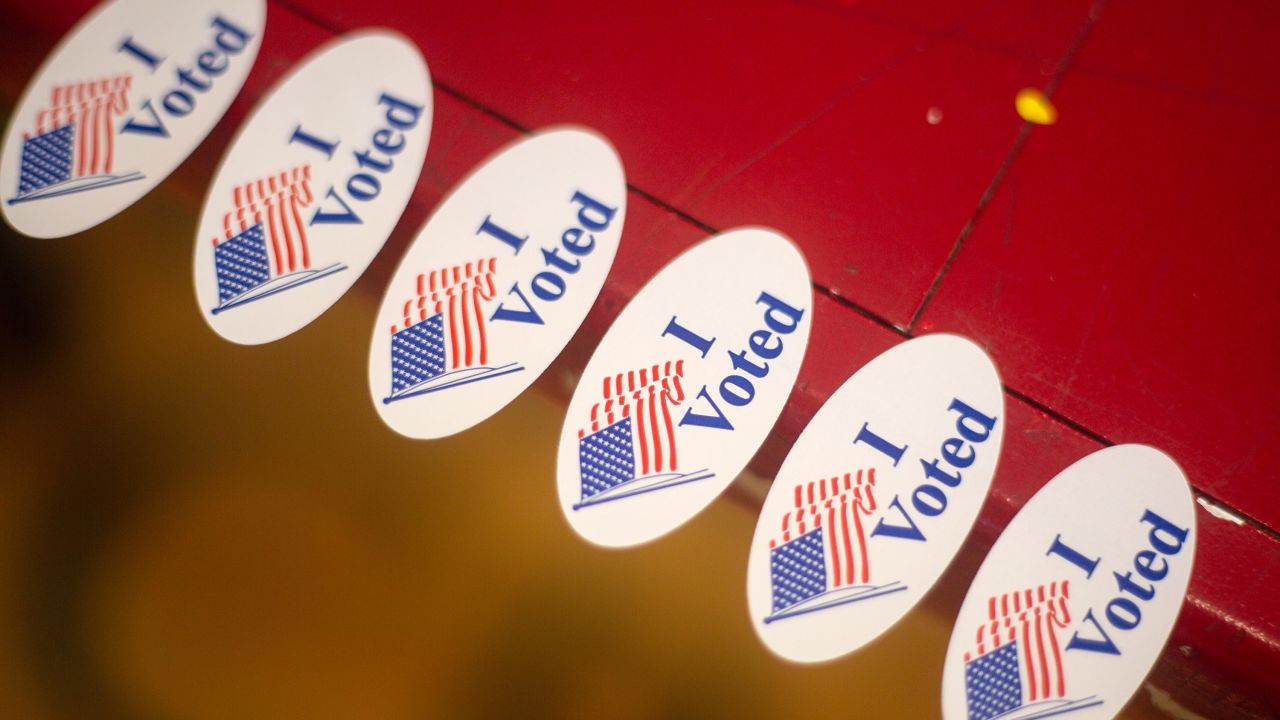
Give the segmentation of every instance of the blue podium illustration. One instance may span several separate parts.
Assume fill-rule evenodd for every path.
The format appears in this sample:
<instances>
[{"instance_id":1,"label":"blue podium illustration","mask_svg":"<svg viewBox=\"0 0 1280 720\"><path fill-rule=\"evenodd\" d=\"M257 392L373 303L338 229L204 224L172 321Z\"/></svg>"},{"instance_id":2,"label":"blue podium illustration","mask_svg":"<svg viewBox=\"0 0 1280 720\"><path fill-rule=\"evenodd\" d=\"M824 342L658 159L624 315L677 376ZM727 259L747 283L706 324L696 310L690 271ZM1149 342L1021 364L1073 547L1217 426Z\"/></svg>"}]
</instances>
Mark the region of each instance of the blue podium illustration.
<instances>
[{"instance_id":1,"label":"blue podium illustration","mask_svg":"<svg viewBox=\"0 0 1280 720\"><path fill-rule=\"evenodd\" d=\"M974 649L964 655L968 720L1033 720L1058 716L1100 705L1103 701L1094 695L1074 700L1066 697L1066 679L1058 633L1070 624L1068 581L1063 580L988 598L987 617L976 629Z\"/></svg>"},{"instance_id":2,"label":"blue podium illustration","mask_svg":"<svg viewBox=\"0 0 1280 720\"><path fill-rule=\"evenodd\" d=\"M713 477L714 473L704 469L688 472L679 471L677 444L677 427L673 421L673 411L685 401L682 384L683 360L663 362L637 370L607 376L603 381L603 398L592 406L589 425L578 431L581 500L573 506L575 510L680 486Z\"/></svg>"},{"instance_id":3,"label":"blue podium illustration","mask_svg":"<svg viewBox=\"0 0 1280 720\"><path fill-rule=\"evenodd\" d=\"M314 201L310 186L310 165L303 165L232 187L232 209L223 215L223 235L213 239L215 273L218 286L218 305L210 310L212 314L217 314L329 276L347 268L341 263L332 263L319 268L313 267L306 226L300 213Z\"/></svg>"},{"instance_id":4,"label":"blue podium illustration","mask_svg":"<svg viewBox=\"0 0 1280 720\"><path fill-rule=\"evenodd\" d=\"M872 584L866 534L862 520L875 511L875 469L871 468L796 485L793 506L781 517L779 535L770 541L770 573L772 593L771 613L763 621L767 624L882 596L907 589L900 581Z\"/></svg>"},{"instance_id":5,"label":"blue podium illustration","mask_svg":"<svg viewBox=\"0 0 1280 720\"><path fill-rule=\"evenodd\" d=\"M24 133L20 159L19 184L16 194L8 200L9 204L34 201L102 188L141 179L144 175L135 171L115 171L115 120L129 109L128 95L132 81L130 76L122 75L93 81L59 85L52 87L49 105L37 111L33 131Z\"/></svg>"},{"instance_id":6,"label":"blue podium illustration","mask_svg":"<svg viewBox=\"0 0 1280 720\"><path fill-rule=\"evenodd\" d=\"M391 328L391 392L382 400L385 404L507 375L525 369L515 361L491 366L485 305L496 297L495 283L496 259L492 257L419 274L416 279L416 292L403 306L404 323Z\"/></svg>"}]
</instances>

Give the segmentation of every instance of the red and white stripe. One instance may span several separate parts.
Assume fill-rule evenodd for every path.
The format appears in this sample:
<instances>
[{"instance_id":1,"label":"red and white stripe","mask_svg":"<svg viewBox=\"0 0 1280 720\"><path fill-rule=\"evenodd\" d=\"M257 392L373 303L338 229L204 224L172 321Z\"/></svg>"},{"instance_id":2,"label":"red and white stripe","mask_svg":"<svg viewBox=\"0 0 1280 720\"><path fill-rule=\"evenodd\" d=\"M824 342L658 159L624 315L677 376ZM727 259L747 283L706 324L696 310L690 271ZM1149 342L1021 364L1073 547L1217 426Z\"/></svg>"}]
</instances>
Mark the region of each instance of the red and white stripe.
<instances>
[{"instance_id":1,"label":"red and white stripe","mask_svg":"<svg viewBox=\"0 0 1280 720\"><path fill-rule=\"evenodd\" d=\"M1064 697L1066 690L1061 651L1056 632L1066 628L1071 622L1067 601L1069 597L1068 581L1063 580L989 598L987 619L976 629L974 651L965 653L965 663L1016 640L1020 647L1020 665L1023 670L1027 696L1025 702Z\"/></svg>"},{"instance_id":2,"label":"red and white stripe","mask_svg":"<svg viewBox=\"0 0 1280 720\"><path fill-rule=\"evenodd\" d=\"M450 369L488 364L487 320L482 310L482 304L497 297L494 280L497 259L492 257L419 274L416 280L416 297L405 302L403 307L404 325L391 327L392 334L437 314L447 313L446 329L450 351Z\"/></svg>"},{"instance_id":3,"label":"red and white stripe","mask_svg":"<svg viewBox=\"0 0 1280 720\"><path fill-rule=\"evenodd\" d=\"M678 469L678 461L672 410L684 402L685 396L682 384L683 360L660 363L638 370L607 376L603 381L603 399L591 406L589 427L578 430L578 439L607 427L624 418L633 417L633 431L639 446L641 476Z\"/></svg>"},{"instance_id":4,"label":"red and white stripe","mask_svg":"<svg viewBox=\"0 0 1280 720\"><path fill-rule=\"evenodd\" d=\"M828 587L832 589L855 584L869 583L869 564L863 519L877 509L874 493L875 469L871 468L798 485L794 488L794 507L782 517L779 536L770 541L770 549L802 536L816 528L825 528L824 544L829 550L826 554L828 578Z\"/></svg>"},{"instance_id":5,"label":"red and white stripe","mask_svg":"<svg viewBox=\"0 0 1280 720\"><path fill-rule=\"evenodd\" d=\"M73 174L77 177L111 173L114 163L115 118L128 110L128 94L132 80L131 76L123 75L92 81L53 86L51 93L50 105L36 112L36 131L38 135L61 128L69 124L75 125Z\"/></svg>"},{"instance_id":6,"label":"red and white stripe","mask_svg":"<svg viewBox=\"0 0 1280 720\"><path fill-rule=\"evenodd\" d=\"M314 197L310 188L310 165L303 165L233 187L232 192L234 209L224 215L224 242L257 224L262 224L272 252L273 276L310 268L311 264L306 229L301 212L313 202ZM221 240L214 238L214 246Z\"/></svg>"}]
</instances>

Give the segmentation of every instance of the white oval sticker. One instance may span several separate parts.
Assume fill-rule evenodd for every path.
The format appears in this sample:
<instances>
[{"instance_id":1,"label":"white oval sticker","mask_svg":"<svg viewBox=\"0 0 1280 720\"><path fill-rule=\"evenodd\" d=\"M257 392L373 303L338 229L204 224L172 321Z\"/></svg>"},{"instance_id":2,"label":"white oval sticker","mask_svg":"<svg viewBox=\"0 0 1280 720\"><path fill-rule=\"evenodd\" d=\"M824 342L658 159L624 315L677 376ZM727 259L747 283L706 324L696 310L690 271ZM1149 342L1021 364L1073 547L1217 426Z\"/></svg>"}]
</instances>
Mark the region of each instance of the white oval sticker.
<instances>
[{"instance_id":1,"label":"white oval sticker","mask_svg":"<svg viewBox=\"0 0 1280 720\"><path fill-rule=\"evenodd\" d=\"M1183 472L1165 453L1143 445L1122 445L1095 452L1069 467L1038 492L1015 517L994 545L967 593L950 640L944 668L942 704L945 718L975 720L1058 717L1085 720L1116 717L1150 670L1171 631L1186 592L1195 556L1196 526L1193 498Z\"/></svg>"},{"instance_id":2,"label":"white oval sticker","mask_svg":"<svg viewBox=\"0 0 1280 720\"><path fill-rule=\"evenodd\" d=\"M399 433L416 438L444 437L472 427L500 410L532 384L568 343L597 297L615 257L625 217L626 185L621 161L606 139L585 129L563 128L544 131L512 144L489 159L444 200L418 234L387 289L373 333L368 374L373 400L383 420Z\"/></svg>"},{"instance_id":3,"label":"white oval sticker","mask_svg":"<svg viewBox=\"0 0 1280 720\"><path fill-rule=\"evenodd\" d=\"M431 82L418 47L398 34L381 30L360 32L332 40L300 63L252 114L230 147L207 194L197 234L194 264L197 299L203 316L220 335L237 343L254 344L277 340L305 326L334 304L358 279L387 240L408 203L425 159L432 121Z\"/></svg>"},{"instance_id":4,"label":"white oval sticker","mask_svg":"<svg viewBox=\"0 0 1280 720\"><path fill-rule=\"evenodd\" d=\"M265 0L115 0L95 8L61 41L27 87L10 120L0 160L0 205L8 222L21 233L41 238L62 237L93 227L132 205L170 174L205 138L238 94L258 53L265 22Z\"/></svg>"},{"instance_id":5,"label":"white oval sticker","mask_svg":"<svg viewBox=\"0 0 1280 720\"><path fill-rule=\"evenodd\" d=\"M560 440L557 469L560 506L573 528L589 541L606 546L628 546L654 539L681 525L714 500L744 468L771 430L796 380L812 325L812 293L807 265L797 247L770 229L746 228L720 234L684 252L647 283L621 313L591 358L569 405Z\"/></svg>"},{"instance_id":6,"label":"white oval sticker","mask_svg":"<svg viewBox=\"0 0 1280 720\"><path fill-rule=\"evenodd\" d=\"M789 660L812 662L830 659L864 646L904 616L938 580L970 532L990 487L1001 448L1005 420L1002 387L993 363L977 345L959 336L939 334L911 340L881 354L846 381L816 414L783 463L762 510L751 547L747 577L748 605L754 629L772 651Z\"/></svg>"}]
</instances>

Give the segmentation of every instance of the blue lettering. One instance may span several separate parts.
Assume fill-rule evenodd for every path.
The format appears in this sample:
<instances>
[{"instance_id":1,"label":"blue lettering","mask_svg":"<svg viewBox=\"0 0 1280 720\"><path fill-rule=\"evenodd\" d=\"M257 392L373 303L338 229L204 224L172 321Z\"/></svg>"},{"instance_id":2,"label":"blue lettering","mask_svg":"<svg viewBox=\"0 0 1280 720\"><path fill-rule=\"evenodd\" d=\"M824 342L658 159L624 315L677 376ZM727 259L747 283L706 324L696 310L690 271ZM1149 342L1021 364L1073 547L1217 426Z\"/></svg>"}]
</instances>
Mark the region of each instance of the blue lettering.
<instances>
[{"instance_id":1,"label":"blue lettering","mask_svg":"<svg viewBox=\"0 0 1280 720\"><path fill-rule=\"evenodd\" d=\"M679 324L677 316L673 316L662 333L661 338L670 335L684 342L700 352L701 357L705 358L715 341L715 337L708 339L699 335Z\"/></svg>"},{"instance_id":2,"label":"blue lettering","mask_svg":"<svg viewBox=\"0 0 1280 720\"><path fill-rule=\"evenodd\" d=\"M482 223L475 233L478 235L484 233L510 246L517 255L520 252L525 242L529 239L527 235L522 237L518 236L493 222L491 215L486 215Z\"/></svg>"},{"instance_id":3,"label":"blue lettering","mask_svg":"<svg viewBox=\"0 0 1280 720\"><path fill-rule=\"evenodd\" d=\"M1075 565L1086 573L1086 578L1090 578L1099 562L1100 558L1091 559L1062 542L1060 533L1053 539L1055 540L1045 555L1058 555Z\"/></svg>"},{"instance_id":4,"label":"blue lettering","mask_svg":"<svg viewBox=\"0 0 1280 720\"><path fill-rule=\"evenodd\" d=\"M942 443L941 455L951 466L962 469L971 466L976 458L976 450L971 446L966 446L960 438L950 438Z\"/></svg>"},{"instance_id":5,"label":"blue lettering","mask_svg":"<svg viewBox=\"0 0 1280 720\"><path fill-rule=\"evenodd\" d=\"M121 128L120 133L129 132L166 138L170 136L166 126L153 106L152 102L149 98L141 104L141 109L151 116L152 121L149 125L138 122L133 116L128 117L125 123Z\"/></svg>"},{"instance_id":6,"label":"blue lettering","mask_svg":"<svg viewBox=\"0 0 1280 720\"><path fill-rule=\"evenodd\" d=\"M1148 580L1160 581L1168 574L1168 562L1154 552L1148 550L1139 552L1135 557L1135 567L1140 576Z\"/></svg>"},{"instance_id":7,"label":"blue lettering","mask_svg":"<svg viewBox=\"0 0 1280 720\"><path fill-rule=\"evenodd\" d=\"M783 344L780 338L765 330L758 330L753 332L749 338L748 344L751 350L760 357L767 360L777 358L781 353L783 349ZM770 345L769 340L777 341Z\"/></svg>"},{"instance_id":8,"label":"blue lettering","mask_svg":"<svg viewBox=\"0 0 1280 720\"><path fill-rule=\"evenodd\" d=\"M754 386L746 379L737 375L730 375L723 379L720 385L720 395L728 403L735 406L744 406L748 404L754 399L755 393Z\"/></svg>"},{"instance_id":9,"label":"blue lettering","mask_svg":"<svg viewBox=\"0 0 1280 720\"><path fill-rule=\"evenodd\" d=\"M211 77L215 77L223 73L228 68L229 64L228 58L224 55L211 51L201 52L196 61L197 66Z\"/></svg>"},{"instance_id":10,"label":"blue lettering","mask_svg":"<svg viewBox=\"0 0 1280 720\"><path fill-rule=\"evenodd\" d=\"M1154 600L1157 594L1156 584L1168 575L1168 557L1179 554L1190 534L1190 529L1178 526L1148 509L1142 516L1138 524L1152 526L1147 537L1152 550L1141 550L1135 554L1133 562L1134 569L1123 573L1116 571L1112 573L1120 595L1107 602L1104 615L1111 628L1127 631L1137 628L1142 620L1142 604ZM1089 609L1082 622L1092 624L1099 639L1082 638L1077 630L1066 649L1121 655L1120 649ZM1059 534L1047 554L1056 554L1067 559L1091 575L1101 558L1090 559L1063 544ZM1144 584L1134 579L1134 572L1151 584Z\"/></svg>"},{"instance_id":11,"label":"blue lettering","mask_svg":"<svg viewBox=\"0 0 1280 720\"><path fill-rule=\"evenodd\" d=\"M1125 573L1113 572L1113 575L1121 592L1126 592L1143 601L1148 601L1154 598L1155 594L1155 585L1144 586L1132 579L1133 571Z\"/></svg>"},{"instance_id":12,"label":"blue lettering","mask_svg":"<svg viewBox=\"0 0 1280 720\"><path fill-rule=\"evenodd\" d=\"M189 92L204 93L212 87L214 79L224 73L229 63L229 57L243 52L253 35L221 16L216 16L210 23L214 30L213 43L218 49L203 49L196 54L193 68L175 67L176 87L170 88L162 94L161 107L171 118L184 118L196 109L196 96ZM140 105L152 118L152 124L139 123L131 116L119 130L121 134L128 132L155 137L168 138L169 134L149 97ZM147 66L154 73L166 58L151 49L146 49L130 35L118 46L118 51L127 53Z\"/></svg>"},{"instance_id":13,"label":"blue lettering","mask_svg":"<svg viewBox=\"0 0 1280 720\"><path fill-rule=\"evenodd\" d=\"M579 228L570 228L565 230L562 236L561 243L570 253L576 256L582 256L588 254L594 249L595 243L595 236L591 234L585 234L585 241L583 240L584 232Z\"/></svg>"},{"instance_id":14,"label":"blue lettering","mask_svg":"<svg viewBox=\"0 0 1280 720\"><path fill-rule=\"evenodd\" d=\"M211 81L203 81L192 71L187 69L179 68L176 72L179 81L179 85L187 87L202 93L206 91L212 86ZM207 52L200 54L203 56L207 54Z\"/></svg>"},{"instance_id":15,"label":"blue lettering","mask_svg":"<svg viewBox=\"0 0 1280 720\"><path fill-rule=\"evenodd\" d=\"M384 92L376 104L386 106L385 118L389 126L373 130L371 140L373 148L352 150L352 155L361 171L351 174L344 185L347 194L352 201L370 202L380 196L382 182L379 176L387 174L394 170L395 164L392 158L403 150L406 141L399 131L411 129L417 124L423 108L398 99ZM306 131L298 123L286 144L299 144L317 151L330 160L341 143L339 139L328 140ZM326 214L318 210L310 223L323 222L361 223L360 219L351 209L351 204L342 198L332 186L328 193L347 211L344 215ZM382 156L374 155L375 150L380 151Z\"/></svg>"},{"instance_id":16,"label":"blue lettering","mask_svg":"<svg viewBox=\"0 0 1280 720\"><path fill-rule=\"evenodd\" d=\"M557 300L565 294L566 284L563 278L549 271L544 271L535 275L531 282L531 286L535 296L544 301L550 302Z\"/></svg>"},{"instance_id":17,"label":"blue lettering","mask_svg":"<svg viewBox=\"0 0 1280 720\"><path fill-rule=\"evenodd\" d=\"M960 485L962 478L958 472L953 474L948 473L938 465L943 461L940 459L935 459L931 462L927 462L920 460L925 476L930 479L935 480L948 487L957 487ZM944 459L946 454L944 450ZM945 449L946 443L943 444Z\"/></svg>"},{"instance_id":18,"label":"blue lettering","mask_svg":"<svg viewBox=\"0 0 1280 720\"><path fill-rule=\"evenodd\" d=\"M912 493L912 503L916 510L923 515L931 517L939 515L946 510L947 498L944 492L934 485L921 484Z\"/></svg>"},{"instance_id":19,"label":"blue lettering","mask_svg":"<svg viewBox=\"0 0 1280 720\"><path fill-rule=\"evenodd\" d=\"M1137 627L1141 621L1141 613L1137 605L1132 601L1126 598L1116 598L1107 603L1106 616L1109 622L1115 627L1122 630L1129 630Z\"/></svg>"},{"instance_id":20,"label":"blue lettering","mask_svg":"<svg viewBox=\"0 0 1280 720\"><path fill-rule=\"evenodd\" d=\"M1079 650L1098 653L1110 654L1119 656L1121 653L1116 645L1094 615L1091 608L1082 619L1082 623L1092 624L1096 632L1097 638L1082 637L1080 630L1076 631L1066 646L1066 650Z\"/></svg>"},{"instance_id":21,"label":"blue lettering","mask_svg":"<svg viewBox=\"0 0 1280 720\"><path fill-rule=\"evenodd\" d=\"M358 173L353 175L348 179L347 186L347 191L352 198L362 201L369 201L375 198L380 194L381 186L380 181L373 176L367 173Z\"/></svg>"},{"instance_id":22,"label":"blue lettering","mask_svg":"<svg viewBox=\"0 0 1280 720\"><path fill-rule=\"evenodd\" d=\"M750 404L756 396L756 390L752 379L764 379L769 373L770 368L768 362L758 362L748 357L747 350L731 351L726 351L731 370L718 385L720 398L729 405L740 407ZM767 305L762 321L778 335L794 332L804 314L804 310L793 307L767 293L761 293L756 303ZM674 315L660 336L670 335L695 348L704 359L717 338L708 339L694 333L678 323ZM769 331L755 331L749 338L748 346L755 357L776 358L784 350L781 338L776 336L777 343L771 346L763 344L770 336ZM725 420L718 428L733 430L732 425ZM763 349L764 355L760 354L757 348ZM717 410L722 420L725 416ZM765 339L759 339L762 332Z\"/></svg>"},{"instance_id":23,"label":"blue lettering","mask_svg":"<svg viewBox=\"0 0 1280 720\"><path fill-rule=\"evenodd\" d=\"M869 423L865 422L852 444L864 443L893 460L893 465L896 466L909 446L897 446L869 429Z\"/></svg>"},{"instance_id":24,"label":"blue lettering","mask_svg":"<svg viewBox=\"0 0 1280 720\"><path fill-rule=\"evenodd\" d=\"M211 21L211 27L217 30L214 37L215 44L223 51L229 55L236 55L244 50L253 35L232 23L219 15Z\"/></svg>"},{"instance_id":25,"label":"blue lettering","mask_svg":"<svg viewBox=\"0 0 1280 720\"><path fill-rule=\"evenodd\" d=\"M295 128L287 144L297 142L323 153L327 159L332 159L333 154L340 143L339 139L328 142L313 134L307 132L303 130L300 123Z\"/></svg>"},{"instance_id":26,"label":"blue lettering","mask_svg":"<svg viewBox=\"0 0 1280 720\"><path fill-rule=\"evenodd\" d=\"M516 282L508 293L509 296L513 294L525 305L525 310L513 310L506 308L505 303L500 303L491 317L490 321L506 321L540 325L545 324L539 313L534 309Z\"/></svg>"},{"instance_id":27,"label":"blue lettering","mask_svg":"<svg viewBox=\"0 0 1280 720\"><path fill-rule=\"evenodd\" d=\"M341 206L343 213L325 211L324 203L319 204L308 225L325 224L362 224L361 218L354 212L349 204L331 186L325 195L325 199L332 198Z\"/></svg>"},{"instance_id":28,"label":"blue lettering","mask_svg":"<svg viewBox=\"0 0 1280 720\"><path fill-rule=\"evenodd\" d=\"M796 308L780 300L765 291L757 298L757 304L763 304L767 307L764 318L766 326L775 332L781 334L789 334L796 329L804 314L804 310Z\"/></svg>"},{"instance_id":29,"label":"blue lettering","mask_svg":"<svg viewBox=\"0 0 1280 720\"><path fill-rule=\"evenodd\" d=\"M148 66L153 73L166 58L151 51L145 49L137 43L132 36L128 36L119 46L118 51L126 52L128 53Z\"/></svg>"},{"instance_id":30,"label":"blue lettering","mask_svg":"<svg viewBox=\"0 0 1280 720\"><path fill-rule=\"evenodd\" d=\"M1146 510L1139 522L1153 525L1149 537L1150 544L1157 551L1165 555L1174 555L1180 552L1189 534L1189 529L1178 527L1150 510Z\"/></svg>"},{"instance_id":31,"label":"blue lettering","mask_svg":"<svg viewBox=\"0 0 1280 720\"><path fill-rule=\"evenodd\" d=\"M711 397L704 385L695 398L706 400L715 414L700 414L693 411L692 404L678 424L682 426L686 425L733 431L733 426Z\"/></svg>"},{"instance_id":32,"label":"blue lettering","mask_svg":"<svg viewBox=\"0 0 1280 720\"><path fill-rule=\"evenodd\" d=\"M578 213L579 224L588 231L601 231L607 228L611 222L617 210L591 198L580 191L576 191L570 200L570 204L578 204L582 206Z\"/></svg>"},{"instance_id":33,"label":"blue lettering","mask_svg":"<svg viewBox=\"0 0 1280 720\"><path fill-rule=\"evenodd\" d=\"M567 293L567 283L563 275L577 274L582 265L581 260L559 255L562 248L571 256L582 257L590 254L595 245L595 237L588 233L583 241L584 230L605 230L617 212L577 191L571 200L571 204L581 204L576 217L583 227L571 227L562 232L560 247L539 248L546 268L534 275L530 282L534 297L544 302L556 302ZM511 247L517 255L529 239L528 235L521 237L492 221L492 215L487 215L476 232L477 235L486 234ZM518 283L513 288L525 306L525 311L510 311L500 305L492 319L541 324L541 317L521 291Z\"/></svg>"},{"instance_id":34,"label":"blue lettering","mask_svg":"<svg viewBox=\"0 0 1280 720\"><path fill-rule=\"evenodd\" d=\"M915 511L926 517L935 517L944 513L949 503L945 488L958 488L964 479L958 470L971 466L977 458L977 445L987 440L996 423L996 418L982 414L958 399L953 399L947 410L959 412L955 431L961 436L946 439L941 443L940 457L929 461L919 459L925 480L912 491L911 504ZM865 443L890 459L896 467L908 449L908 445L898 446L870 430L868 423L864 422L853 443ZM884 531L871 533L915 540L925 539L906 510L895 496L896 509L908 522L914 533L906 534L905 529L886 526ZM953 471L943 469L942 462L946 462ZM965 439L974 444L965 445ZM883 525L883 519L877 530Z\"/></svg>"},{"instance_id":35,"label":"blue lettering","mask_svg":"<svg viewBox=\"0 0 1280 720\"><path fill-rule=\"evenodd\" d=\"M984 442L989 436L997 421L995 417L988 416L974 409L958 399L954 399L948 410L960 413L955 426L961 437L974 443Z\"/></svg>"},{"instance_id":36,"label":"blue lettering","mask_svg":"<svg viewBox=\"0 0 1280 720\"><path fill-rule=\"evenodd\" d=\"M414 128L418 124L425 106L413 104L384 92L379 97L378 104L386 106L385 118L389 127L404 131Z\"/></svg>"},{"instance_id":37,"label":"blue lettering","mask_svg":"<svg viewBox=\"0 0 1280 720\"><path fill-rule=\"evenodd\" d=\"M881 536L925 542L926 538L901 504L899 497L895 495L888 508L897 511L905 521L905 525L892 525L888 523L886 517L888 513L881 517L877 524L870 534L872 537Z\"/></svg>"},{"instance_id":38,"label":"blue lettering","mask_svg":"<svg viewBox=\"0 0 1280 720\"><path fill-rule=\"evenodd\" d=\"M403 149L405 142L405 137L403 133L394 131L388 128L384 128L374 132L372 139L373 146L389 156L398 154Z\"/></svg>"},{"instance_id":39,"label":"blue lettering","mask_svg":"<svg viewBox=\"0 0 1280 720\"><path fill-rule=\"evenodd\" d=\"M181 90L174 90L167 93L162 102L163 107L172 117L184 117L194 110L195 106L195 100L191 95Z\"/></svg>"},{"instance_id":40,"label":"blue lettering","mask_svg":"<svg viewBox=\"0 0 1280 720\"><path fill-rule=\"evenodd\" d=\"M580 260L567 259L559 255L560 248L546 249L548 248L541 248L542 253L545 265L563 271L568 274L574 274L580 269L582 264Z\"/></svg>"}]
</instances>

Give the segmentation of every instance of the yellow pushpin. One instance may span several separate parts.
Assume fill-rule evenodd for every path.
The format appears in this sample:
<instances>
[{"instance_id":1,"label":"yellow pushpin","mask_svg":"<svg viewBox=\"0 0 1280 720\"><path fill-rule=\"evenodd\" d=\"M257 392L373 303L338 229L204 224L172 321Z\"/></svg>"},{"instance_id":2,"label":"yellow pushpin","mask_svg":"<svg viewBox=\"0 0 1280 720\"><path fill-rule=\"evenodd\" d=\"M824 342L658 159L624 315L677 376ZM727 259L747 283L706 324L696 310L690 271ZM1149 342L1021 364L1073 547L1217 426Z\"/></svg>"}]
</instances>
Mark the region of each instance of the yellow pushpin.
<instances>
[{"instance_id":1,"label":"yellow pushpin","mask_svg":"<svg viewBox=\"0 0 1280 720\"><path fill-rule=\"evenodd\" d=\"M1016 94L1015 105L1018 115L1026 121L1040 125L1053 125L1057 119L1057 110L1049 98L1039 90L1034 88L1024 88Z\"/></svg>"}]
</instances>

